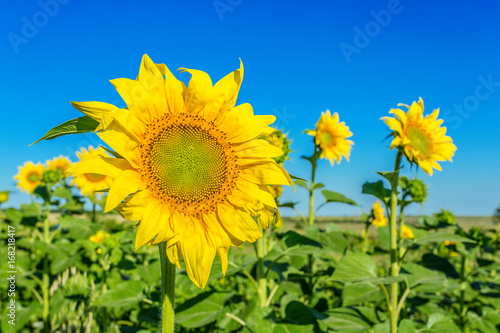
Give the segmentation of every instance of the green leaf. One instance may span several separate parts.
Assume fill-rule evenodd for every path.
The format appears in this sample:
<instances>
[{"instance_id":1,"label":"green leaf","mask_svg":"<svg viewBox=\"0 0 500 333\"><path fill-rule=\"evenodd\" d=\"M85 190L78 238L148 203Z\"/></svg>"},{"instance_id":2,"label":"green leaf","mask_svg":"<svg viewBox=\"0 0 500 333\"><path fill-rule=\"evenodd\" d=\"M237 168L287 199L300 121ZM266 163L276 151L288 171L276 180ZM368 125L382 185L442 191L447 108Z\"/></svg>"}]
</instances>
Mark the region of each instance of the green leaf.
<instances>
[{"instance_id":1,"label":"green leaf","mask_svg":"<svg viewBox=\"0 0 500 333\"><path fill-rule=\"evenodd\" d=\"M361 333L370 331L374 325L386 319L381 314L376 312L375 308L361 307L354 307L350 308L338 308L327 310L324 314L328 315L328 317L318 321L323 325L338 332L349 333Z\"/></svg>"},{"instance_id":2,"label":"green leaf","mask_svg":"<svg viewBox=\"0 0 500 333\"><path fill-rule=\"evenodd\" d=\"M310 332L314 332L314 325L312 324L308 325L285 323L281 323L279 324L275 324L274 328L273 333L299 333ZM261 332L259 331L254 331L257 332Z\"/></svg>"},{"instance_id":3,"label":"green leaf","mask_svg":"<svg viewBox=\"0 0 500 333\"><path fill-rule=\"evenodd\" d=\"M360 305L366 302L373 301L377 302L385 298L381 288L377 285L371 282L361 281L363 282L346 283L342 291L342 305L345 307L356 305Z\"/></svg>"},{"instance_id":4,"label":"green leaf","mask_svg":"<svg viewBox=\"0 0 500 333\"><path fill-rule=\"evenodd\" d=\"M35 144L43 140L50 140L64 135L71 134L92 132L96 129L99 124L97 121L87 116L83 116L65 122L53 128L46 133L43 137L36 141L31 144L30 146Z\"/></svg>"},{"instance_id":5,"label":"green leaf","mask_svg":"<svg viewBox=\"0 0 500 333\"><path fill-rule=\"evenodd\" d=\"M374 196L381 200L382 202L387 203L391 193L390 190L386 189L384 186L382 181L378 181L376 182L366 182L362 187L362 193L367 194L373 195Z\"/></svg>"},{"instance_id":6,"label":"green leaf","mask_svg":"<svg viewBox=\"0 0 500 333\"><path fill-rule=\"evenodd\" d=\"M224 308L224 304L228 298L229 298L233 295L232 293L216 292L205 292L185 302L177 307L176 310L175 322L180 325L184 326L185 328L192 329L201 327L215 321Z\"/></svg>"},{"instance_id":7,"label":"green leaf","mask_svg":"<svg viewBox=\"0 0 500 333\"><path fill-rule=\"evenodd\" d=\"M406 277L410 288L416 291L429 292L434 292L441 291L445 287L446 279L443 274L426 268L420 265L413 263L407 263L402 266L401 275Z\"/></svg>"},{"instance_id":8,"label":"green leaf","mask_svg":"<svg viewBox=\"0 0 500 333\"><path fill-rule=\"evenodd\" d=\"M397 176L398 176L399 170L396 172L397 171L385 172L375 172L380 175L389 181L389 182L391 185Z\"/></svg>"},{"instance_id":9,"label":"green leaf","mask_svg":"<svg viewBox=\"0 0 500 333\"><path fill-rule=\"evenodd\" d=\"M109 307L129 307L133 306L138 303L145 298L143 291L146 285L143 281L135 280L129 280L119 284L115 287L109 290L100 296L95 303L96 306Z\"/></svg>"},{"instance_id":10,"label":"green leaf","mask_svg":"<svg viewBox=\"0 0 500 333\"><path fill-rule=\"evenodd\" d=\"M323 195L325 199L326 203L335 202L345 203L348 204L357 206L358 205L354 200L350 199L339 193L327 190L320 191Z\"/></svg>"},{"instance_id":11,"label":"green leaf","mask_svg":"<svg viewBox=\"0 0 500 333\"><path fill-rule=\"evenodd\" d=\"M71 200L73 196L72 195L71 190L63 186L59 186L54 190L52 195L56 197L62 198L64 199Z\"/></svg>"},{"instance_id":12,"label":"green leaf","mask_svg":"<svg viewBox=\"0 0 500 333\"><path fill-rule=\"evenodd\" d=\"M325 186L324 184L320 183L316 183L313 188L313 189L317 189L324 188Z\"/></svg>"},{"instance_id":13,"label":"green leaf","mask_svg":"<svg viewBox=\"0 0 500 333\"><path fill-rule=\"evenodd\" d=\"M344 282L350 282L376 277L375 271L376 269L376 264L372 256L366 254L360 253L354 253L348 255L344 257L335 270L331 278L333 280Z\"/></svg>"},{"instance_id":14,"label":"green leaf","mask_svg":"<svg viewBox=\"0 0 500 333\"><path fill-rule=\"evenodd\" d=\"M307 180L303 178L297 177L291 174L289 174L290 177L294 182L298 180L306 182L308 182Z\"/></svg>"},{"instance_id":15,"label":"green leaf","mask_svg":"<svg viewBox=\"0 0 500 333\"><path fill-rule=\"evenodd\" d=\"M297 203L291 202L287 202L283 203L279 203L278 206L279 207L281 207L294 208Z\"/></svg>"},{"instance_id":16,"label":"green leaf","mask_svg":"<svg viewBox=\"0 0 500 333\"><path fill-rule=\"evenodd\" d=\"M412 320L408 319L404 319L400 322L398 330L399 333L416 333L416 329L414 324Z\"/></svg>"},{"instance_id":17,"label":"green leaf","mask_svg":"<svg viewBox=\"0 0 500 333\"><path fill-rule=\"evenodd\" d=\"M446 241L462 242L467 243L476 243L475 241L465 237L454 234L448 233L432 233L415 240L415 243L420 245L434 242L439 243Z\"/></svg>"},{"instance_id":18,"label":"green leaf","mask_svg":"<svg viewBox=\"0 0 500 333\"><path fill-rule=\"evenodd\" d=\"M295 185L302 187L306 189L309 189L308 183L306 181L300 180L296 180L294 181Z\"/></svg>"}]
</instances>

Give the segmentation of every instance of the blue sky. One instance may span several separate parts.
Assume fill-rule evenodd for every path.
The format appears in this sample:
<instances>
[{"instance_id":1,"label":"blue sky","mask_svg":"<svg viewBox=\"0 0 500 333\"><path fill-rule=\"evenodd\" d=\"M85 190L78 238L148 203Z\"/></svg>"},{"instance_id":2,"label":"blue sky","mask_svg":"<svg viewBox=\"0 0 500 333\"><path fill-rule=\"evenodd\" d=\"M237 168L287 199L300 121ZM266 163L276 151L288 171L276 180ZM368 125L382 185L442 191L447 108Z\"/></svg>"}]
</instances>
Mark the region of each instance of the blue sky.
<instances>
[{"instance_id":1,"label":"blue sky","mask_svg":"<svg viewBox=\"0 0 500 333\"><path fill-rule=\"evenodd\" d=\"M27 147L52 127L80 115L68 102L96 100L125 106L108 80L121 77L136 78L142 54L147 53L156 63L164 63L172 70L182 67L200 69L209 73L214 82L239 67L239 57L245 65L245 76L238 101L251 103L256 114L275 114L277 126L284 129L293 140L291 159L285 166L294 175L309 178L309 165L299 157L311 153L312 137L302 134L302 130L313 128L322 111L338 112L354 134L351 159L333 167L325 159L320 163L317 176L329 189L340 192L357 201L360 207L331 204L322 211L322 215L354 215L369 211L373 198L360 193L363 182L379 180L374 171L387 171L393 167L395 152L388 149L387 126L379 119L399 103L408 104L422 96L428 114L439 107L449 134L458 148L453 163L442 163L443 172L437 172L431 177L418 173L429 185L428 203L408 209L413 214L432 213L443 207L461 215L490 215L500 203L498 166L500 162L500 140L497 133L500 120L500 27L497 16L500 5L495 1L464 2L419 0L383 1L264 1L234 0L200 1L120 1L43 0L15 2L4 8L0 26L0 55L3 77L0 132L1 139L0 188L13 191L9 205L15 206L30 199L16 188L12 177L24 161L42 162L63 153L75 161L74 151L83 146L101 143L95 135L68 136ZM306 192L299 188L296 193L286 189L284 199L299 202L299 208L306 214ZM406 165L402 173L413 176L414 172ZM293 215L293 211L283 210L284 215ZM186 74L177 74L178 78L188 79ZM318 192L317 205L322 201Z\"/></svg>"}]
</instances>

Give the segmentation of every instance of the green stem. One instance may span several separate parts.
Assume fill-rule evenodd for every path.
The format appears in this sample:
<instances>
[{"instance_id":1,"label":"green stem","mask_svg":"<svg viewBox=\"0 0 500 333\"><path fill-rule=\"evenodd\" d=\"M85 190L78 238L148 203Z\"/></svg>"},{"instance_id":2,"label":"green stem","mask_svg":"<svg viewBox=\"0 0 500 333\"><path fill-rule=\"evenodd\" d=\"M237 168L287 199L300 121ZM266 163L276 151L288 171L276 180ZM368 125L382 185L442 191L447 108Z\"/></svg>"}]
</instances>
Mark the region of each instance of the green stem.
<instances>
[{"instance_id":1,"label":"green stem","mask_svg":"<svg viewBox=\"0 0 500 333\"><path fill-rule=\"evenodd\" d=\"M174 307L175 285L175 265L170 262L167 256L166 249L166 243L162 241L159 245L160 256L161 272L161 333L169 333L174 332Z\"/></svg>"},{"instance_id":2,"label":"green stem","mask_svg":"<svg viewBox=\"0 0 500 333\"><path fill-rule=\"evenodd\" d=\"M461 282L460 293L460 317L462 322L462 326L464 326L464 320L466 312L466 309L464 301L465 297L466 281L465 273L466 275L466 256L463 254L461 254L461 265L460 278Z\"/></svg>"},{"instance_id":3,"label":"green stem","mask_svg":"<svg viewBox=\"0 0 500 333\"><path fill-rule=\"evenodd\" d=\"M316 161L313 156L312 169L311 178L311 182L309 192L309 212L308 221L309 225L313 225L314 223L314 190L315 182L314 184L315 179L316 165Z\"/></svg>"},{"instance_id":4,"label":"green stem","mask_svg":"<svg viewBox=\"0 0 500 333\"><path fill-rule=\"evenodd\" d=\"M47 254L45 254L43 264L42 287L43 309L42 316L44 324L44 332L50 332L50 320L49 316L50 304L49 296L50 282L50 276L49 259ZM45 212L46 214L44 222L43 235L43 240L47 245L47 250L50 243L50 223L49 219L50 213L50 202L49 200L45 202Z\"/></svg>"},{"instance_id":5,"label":"green stem","mask_svg":"<svg viewBox=\"0 0 500 333\"><path fill-rule=\"evenodd\" d=\"M398 245L397 240L397 210L398 202L397 195L399 172L400 162L401 164L402 153L398 151L395 162L394 171L395 174L391 184L390 213L390 250L391 272L391 276L397 277L399 273ZM398 315L397 311L398 305L398 283L396 282L391 284L390 307L390 333L397 333Z\"/></svg>"},{"instance_id":6,"label":"green stem","mask_svg":"<svg viewBox=\"0 0 500 333\"><path fill-rule=\"evenodd\" d=\"M93 202L92 213L92 222L96 222L96 204L97 203Z\"/></svg>"},{"instance_id":7,"label":"green stem","mask_svg":"<svg viewBox=\"0 0 500 333\"><path fill-rule=\"evenodd\" d=\"M402 264L402 260L404 256L407 252L405 248L401 245L402 239L403 241L402 234L402 230L405 222L404 219L404 211L405 207L404 203L405 197L403 196L401 201L399 217L399 226L398 233L399 231L398 237L399 235L398 240L399 240L397 253L398 261L398 274L399 272ZM405 253L402 257L401 253Z\"/></svg>"},{"instance_id":8,"label":"green stem","mask_svg":"<svg viewBox=\"0 0 500 333\"><path fill-rule=\"evenodd\" d=\"M257 254L258 258L257 269L257 273L259 302L259 306L262 308L266 306L267 296L267 282L264 265L264 258L266 250L266 233L263 229L263 236L257 240Z\"/></svg>"}]
</instances>

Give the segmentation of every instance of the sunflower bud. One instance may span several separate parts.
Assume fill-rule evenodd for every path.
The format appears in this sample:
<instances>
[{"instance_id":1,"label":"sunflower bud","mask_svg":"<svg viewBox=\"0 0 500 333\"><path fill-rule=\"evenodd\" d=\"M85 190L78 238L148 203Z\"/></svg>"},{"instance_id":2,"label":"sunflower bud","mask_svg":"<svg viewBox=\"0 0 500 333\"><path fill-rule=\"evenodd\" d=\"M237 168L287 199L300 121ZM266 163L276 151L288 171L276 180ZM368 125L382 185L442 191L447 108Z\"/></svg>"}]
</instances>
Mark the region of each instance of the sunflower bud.
<instances>
[{"instance_id":1,"label":"sunflower bud","mask_svg":"<svg viewBox=\"0 0 500 333\"><path fill-rule=\"evenodd\" d=\"M454 225L456 221L455 220L455 216L450 211L443 209L441 209L439 213L434 213L434 217L437 219L440 224Z\"/></svg>"},{"instance_id":2,"label":"sunflower bud","mask_svg":"<svg viewBox=\"0 0 500 333\"><path fill-rule=\"evenodd\" d=\"M427 193L427 188L423 181L424 180L415 179L411 180L408 180L408 191L414 202L421 204L426 201Z\"/></svg>"}]
</instances>

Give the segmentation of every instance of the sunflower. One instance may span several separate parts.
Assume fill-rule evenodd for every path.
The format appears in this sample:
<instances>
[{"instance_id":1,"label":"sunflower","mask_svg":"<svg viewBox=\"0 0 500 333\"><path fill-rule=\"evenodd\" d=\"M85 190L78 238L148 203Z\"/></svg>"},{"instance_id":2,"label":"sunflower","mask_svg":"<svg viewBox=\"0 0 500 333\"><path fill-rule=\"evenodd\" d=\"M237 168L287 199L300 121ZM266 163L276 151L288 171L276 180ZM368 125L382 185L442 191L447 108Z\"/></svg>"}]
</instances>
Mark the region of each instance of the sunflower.
<instances>
[{"instance_id":1,"label":"sunflower","mask_svg":"<svg viewBox=\"0 0 500 333\"><path fill-rule=\"evenodd\" d=\"M31 161L26 161L23 165L18 167L18 173L13 178L18 181L17 186L23 191L25 191L30 194L33 194L35 190L38 185L42 184L43 173L46 168L40 163L35 164Z\"/></svg>"},{"instance_id":2,"label":"sunflower","mask_svg":"<svg viewBox=\"0 0 500 333\"><path fill-rule=\"evenodd\" d=\"M354 142L346 139L353 134L349 131L349 127L345 125L345 122L339 122L339 118L338 113L331 114L329 110L325 110L327 111L322 113L316 125L316 130L307 130L306 133L314 137L315 143L321 150L320 158L325 158L329 160L332 166L334 165L334 160L339 164L343 155L349 162L350 151Z\"/></svg>"},{"instance_id":3,"label":"sunflower","mask_svg":"<svg viewBox=\"0 0 500 333\"><path fill-rule=\"evenodd\" d=\"M387 225L387 220L384 215L384 210L381 205L382 204L378 201L377 200L374 204L372 209L372 213L374 217L372 224L378 228L378 227L382 227Z\"/></svg>"},{"instance_id":4,"label":"sunflower","mask_svg":"<svg viewBox=\"0 0 500 333\"><path fill-rule=\"evenodd\" d=\"M410 106L403 104L398 104L398 106L404 106L408 109L407 113L400 109L391 109L390 112L396 117L385 117L381 118L393 131L394 138L389 149L397 148L402 150L408 159L410 163L416 163L426 173L432 176L433 172L433 168L442 171L441 166L436 162L450 160L451 162L457 147L452 143L452 139L446 135L446 127L440 127L444 120L438 119L439 109L435 109L431 114L424 117L423 115L424 105L421 97L418 102L415 102Z\"/></svg>"},{"instance_id":5,"label":"sunflower","mask_svg":"<svg viewBox=\"0 0 500 333\"><path fill-rule=\"evenodd\" d=\"M66 172L71 165L73 163L68 159L70 158L60 155L59 157L55 157L51 160L47 160L46 163L48 167L48 170L58 170L60 171L62 176L64 177Z\"/></svg>"},{"instance_id":6,"label":"sunflower","mask_svg":"<svg viewBox=\"0 0 500 333\"><path fill-rule=\"evenodd\" d=\"M148 56L144 55L136 81L123 78L111 81L128 106L124 109L100 102L71 103L78 109L100 123L98 136L116 152L118 157L98 156L78 163L70 169L74 173L98 173L113 178L106 203L105 212L115 209L126 219L139 221L135 245L137 249L146 244L166 242L167 256L172 263L180 267L180 255L184 260L187 274L196 285L203 289L206 285L214 257L218 255L224 275L228 265L227 254L230 246L240 246L244 241L253 242L262 236L261 228L268 228L272 221L279 220L279 213L274 200L266 185L278 184L291 185L292 181L287 172L271 158L284 154L282 150L258 138L273 132L269 125L275 121L275 116L255 116L250 104L235 105L243 74L243 66L223 78L213 86L210 77L203 71L181 68L182 72L190 73L191 77L187 87L173 75L165 64L154 64ZM258 216L258 225L254 220Z\"/></svg>"},{"instance_id":7,"label":"sunflower","mask_svg":"<svg viewBox=\"0 0 500 333\"><path fill-rule=\"evenodd\" d=\"M67 170L73 177L73 185L77 186L81 190L82 195L87 196L95 195L93 192L109 188L113 181L112 177L104 175L99 172L80 172L72 171L71 167ZM83 146L80 151L75 153L79 158L80 163L102 157L106 159L108 155L105 150L101 146L94 150L93 146L89 146L87 151Z\"/></svg>"},{"instance_id":8,"label":"sunflower","mask_svg":"<svg viewBox=\"0 0 500 333\"><path fill-rule=\"evenodd\" d=\"M99 243L103 242L104 238L105 238L105 234L100 230L96 232L97 233L89 237L90 242Z\"/></svg>"},{"instance_id":9,"label":"sunflower","mask_svg":"<svg viewBox=\"0 0 500 333\"><path fill-rule=\"evenodd\" d=\"M414 234L412 229L405 225L404 224L402 228L402 232L401 234L403 239L412 239L414 238Z\"/></svg>"}]
</instances>

